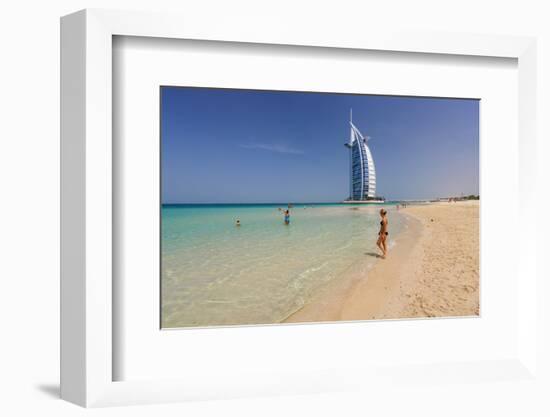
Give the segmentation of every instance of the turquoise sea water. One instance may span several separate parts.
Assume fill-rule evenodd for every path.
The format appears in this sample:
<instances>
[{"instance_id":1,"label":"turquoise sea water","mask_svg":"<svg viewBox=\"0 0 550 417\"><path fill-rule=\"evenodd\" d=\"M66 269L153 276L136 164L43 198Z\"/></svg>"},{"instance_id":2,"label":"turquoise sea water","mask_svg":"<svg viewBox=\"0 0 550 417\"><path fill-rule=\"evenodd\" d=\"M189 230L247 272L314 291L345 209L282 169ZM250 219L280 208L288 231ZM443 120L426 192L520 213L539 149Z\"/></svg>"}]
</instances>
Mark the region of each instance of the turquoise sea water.
<instances>
[{"instance_id":1,"label":"turquoise sea water","mask_svg":"<svg viewBox=\"0 0 550 417\"><path fill-rule=\"evenodd\" d=\"M261 205L163 205L162 210L161 287L162 327L176 327L276 323L283 320L336 281L346 279L346 273L358 263L373 262L377 259L368 253L378 253L375 243L380 221L378 211L381 205L304 204L291 207L291 222L289 226L284 225L284 215L278 208L286 209L286 205L265 204ZM385 204L388 211L390 239L404 226L404 219L394 208L394 204ZM240 227L234 226L237 219L242 223Z\"/></svg>"}]
</instances>

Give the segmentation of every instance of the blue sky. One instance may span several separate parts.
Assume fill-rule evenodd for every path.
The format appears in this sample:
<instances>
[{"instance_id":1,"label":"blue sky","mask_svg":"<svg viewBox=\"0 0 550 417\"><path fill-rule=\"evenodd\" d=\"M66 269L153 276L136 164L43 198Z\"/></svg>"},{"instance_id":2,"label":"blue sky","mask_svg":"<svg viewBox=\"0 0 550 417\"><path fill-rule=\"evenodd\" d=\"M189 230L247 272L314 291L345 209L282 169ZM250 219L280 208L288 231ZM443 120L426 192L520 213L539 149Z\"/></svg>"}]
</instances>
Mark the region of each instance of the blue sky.
<instances>
[{"instance_id":1,"label":"blue sky","mask_svg":"<svg viewBox=\"0 0 550 417\"><path fill-rule=\"evenodd\" d=\"M343 146L349 138L349 110L353 107L353 122L363 134L372 137L368 143L374 158L377 174L377 194L388 199L420 199L479 193L479 100L474 100L289 92L214 89L178 87L161 87L162 202L170 203L337 202L349 197L349 150Z\"/></svg>"}]
</instances>

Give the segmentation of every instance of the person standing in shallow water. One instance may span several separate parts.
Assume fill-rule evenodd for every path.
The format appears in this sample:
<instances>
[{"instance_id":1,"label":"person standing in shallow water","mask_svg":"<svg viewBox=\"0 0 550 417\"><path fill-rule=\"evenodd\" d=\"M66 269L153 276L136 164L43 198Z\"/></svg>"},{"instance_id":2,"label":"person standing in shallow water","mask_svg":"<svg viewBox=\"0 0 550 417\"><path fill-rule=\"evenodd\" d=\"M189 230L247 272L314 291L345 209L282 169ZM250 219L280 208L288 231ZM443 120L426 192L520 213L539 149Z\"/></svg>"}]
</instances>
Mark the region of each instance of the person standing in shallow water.
<instances>
[{"instance_id":1,"label":"person standing in shallow water","mask_svg":"<svg viewBox=\"0 0 550 417\"><path fill-rule=\"evenodd\" d=\"M284 221L285 225L289 225L290 223L290 214L288 208L286 211L285 209L284 216Z\"/></svg>"},{"instance_id":2,"label":"person standing in shallow water","mask_svg":"<svg viewBox=\"0 0 550 417\"><path fill-rule=\"evenodd\" d=\"M387 253L387 246L386 242L388 234L388 225L387 212L385 209L381 209L380 212L381 219L380 224L380 230L378 235L378 239L376 243L377 245L383 253L382 258L386 259Z\"/></svg>"}]
</instances>

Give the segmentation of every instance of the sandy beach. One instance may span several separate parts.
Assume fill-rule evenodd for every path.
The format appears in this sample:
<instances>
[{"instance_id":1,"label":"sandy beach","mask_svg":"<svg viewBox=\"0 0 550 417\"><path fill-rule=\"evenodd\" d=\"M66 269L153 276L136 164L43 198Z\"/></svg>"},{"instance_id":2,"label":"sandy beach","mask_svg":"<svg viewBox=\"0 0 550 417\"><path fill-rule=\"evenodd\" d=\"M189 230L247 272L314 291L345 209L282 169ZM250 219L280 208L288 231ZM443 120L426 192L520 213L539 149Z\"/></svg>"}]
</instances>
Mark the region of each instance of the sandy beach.
<instances>
[{"instance_id":1,"label":"sandy beach","mask_svg":"<svg viewBox=\"0 0 550 417\"><path fill-rule=\"evenodd\" d=\"M407 227L395 239L395 245L390 250L387 259L379 259L371 269L356 267L344 284L326 292L323 297L313 300L284 321L290 323L320 321L387 319L425 317L479 316L479 201L465 201L452 203L444 202L409 206L399 212L407 216ZM368 252L365 257L379 257L376 253Z\"/></svg>"}]
</instances>

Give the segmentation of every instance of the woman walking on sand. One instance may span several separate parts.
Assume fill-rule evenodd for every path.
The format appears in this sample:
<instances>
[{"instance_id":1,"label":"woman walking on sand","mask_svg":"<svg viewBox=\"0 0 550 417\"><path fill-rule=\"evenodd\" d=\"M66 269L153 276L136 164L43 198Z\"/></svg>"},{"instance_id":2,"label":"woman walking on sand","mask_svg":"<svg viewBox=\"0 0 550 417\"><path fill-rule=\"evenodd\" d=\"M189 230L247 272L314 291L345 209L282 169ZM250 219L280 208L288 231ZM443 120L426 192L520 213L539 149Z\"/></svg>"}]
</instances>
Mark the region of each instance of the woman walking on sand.
<instances>
[{"instance_id":1,"label":"woman walking on sand","mask_svg":"<svg viewBox=\"0 0 550 417\"><path fill-rule=\"evenodd\" d=\"M376 243L377 245L383 253L382 258L386 259L387 252L387 248L386 241L388 234L388 220L386 216L388 212L384 209L381 209L380 212L381 219L380 224L380 230L378 235L378 239Z\"/></svg>"}]
</instances>

